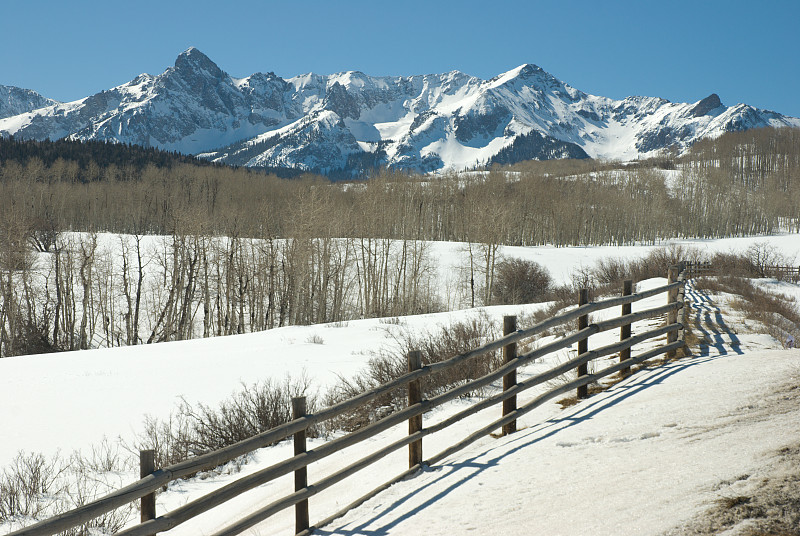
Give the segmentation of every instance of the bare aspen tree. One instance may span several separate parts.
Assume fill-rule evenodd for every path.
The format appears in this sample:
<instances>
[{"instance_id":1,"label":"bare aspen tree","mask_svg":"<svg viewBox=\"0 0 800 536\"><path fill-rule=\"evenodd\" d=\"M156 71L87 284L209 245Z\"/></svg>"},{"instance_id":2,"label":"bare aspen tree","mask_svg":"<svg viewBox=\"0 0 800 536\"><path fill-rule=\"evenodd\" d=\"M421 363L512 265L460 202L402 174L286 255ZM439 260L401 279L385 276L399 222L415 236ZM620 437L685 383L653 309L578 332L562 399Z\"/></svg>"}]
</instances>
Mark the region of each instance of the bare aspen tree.
<instances>
[{"instance_id":1,"label":"bare aspen tree","mask_svg":"<svg viewBox=\"0 0 800 536\"><path fill-rule=\"evenodd\" d=\"M97 248L97 237L96 233L89 233L88 236L80 238L78 243L79 261L79 273L82 293L81 300L81 318L79 330L79 349L88 349L89 345L94 333L95 324L94 319L90 305L93 305L92 285L96 258L95 256Z\"/></svg>"}]
</instances>

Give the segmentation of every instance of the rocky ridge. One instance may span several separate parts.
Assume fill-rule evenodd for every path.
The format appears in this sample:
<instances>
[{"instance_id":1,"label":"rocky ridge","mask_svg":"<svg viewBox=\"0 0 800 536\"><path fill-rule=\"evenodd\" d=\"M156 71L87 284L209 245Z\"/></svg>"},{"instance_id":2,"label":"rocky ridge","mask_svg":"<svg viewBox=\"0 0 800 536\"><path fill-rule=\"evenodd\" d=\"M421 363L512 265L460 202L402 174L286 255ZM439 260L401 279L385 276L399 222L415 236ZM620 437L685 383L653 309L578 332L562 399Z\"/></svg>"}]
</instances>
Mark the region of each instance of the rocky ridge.
<instances>
[{"instance_id":1,"label":"rocky ridge","mask_svg":"<svg viewBox=\"0 0 800 536\"><path fill-rule=\"evenodd\" d=\"M250 167L282 167L352 175L380 165L423 172L463 169L530 159L595 157L626 160L652 156L665 149L684 151L699 139L731 131L770 126L800 126L800 120L746 105L724 106L715 93L694 103L674 103L656 97L629 97L620 101L587 94L564 83L534 64L524 65L486 81L460 72L416 76L374 77L355 71L326 75L308 74L284 79L272 73L257 73L242 79L231 77L195 47L179 55L174 65L155 77L144 73L128 83L73 102L61 103L44 98L32 91L0 86L0 135L31 139L69 138L130 143L193 154L219 162Z\"/></svg>"}]
</instances>

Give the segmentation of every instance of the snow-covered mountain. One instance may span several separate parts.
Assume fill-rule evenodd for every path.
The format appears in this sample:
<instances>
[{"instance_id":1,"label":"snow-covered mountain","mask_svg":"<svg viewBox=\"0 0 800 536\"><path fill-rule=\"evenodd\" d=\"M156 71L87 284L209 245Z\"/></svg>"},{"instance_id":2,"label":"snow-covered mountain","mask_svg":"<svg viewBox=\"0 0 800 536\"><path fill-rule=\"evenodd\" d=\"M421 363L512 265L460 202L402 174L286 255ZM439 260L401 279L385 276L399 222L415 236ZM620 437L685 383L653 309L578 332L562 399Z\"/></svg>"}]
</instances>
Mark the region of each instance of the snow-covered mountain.
<instances>
[{"instance_id":1,"label":"snow-covered mountain","mask_svg":"<svg viewBox=\"0 0 800 536\"><path fill-rule=\"evenodd\" d=\"M32 139L71 137L86 140L108 140L179 151L230 164L255 167L287 167L328 172L339 170L357 171L381 165L423 171L470 168L494 162L506 163L535 158L591 157L625 159L649 156L670 146L682 151L700 138L765 126L800 126L800 120L742 104L725 107L715 93L695 103L673 103L656 97L631 97L619 101L580 92L534 65L524 65L486 81L460 72L404 77L372 77L356 71L327 75L306 74L285 80L272 73L257 73L243 79L232 78L195 47L179 55L174 65L158 76L143 74L128 83L71 103L46 102L43 106L0 119L0 134Z\"/></svg>"},{"instance_id":2,"label":"snow-covered mountain","mask_svg":"<svg viewBox=\"0 0 800 536\"><path fill-rule=\"evenodd\" d=\"M32 111L40 108L57 104L57 101L43 97L43 96L31 90L10 86L0 85L0 119L17 115Z\"/></svg>"}]
</instances>

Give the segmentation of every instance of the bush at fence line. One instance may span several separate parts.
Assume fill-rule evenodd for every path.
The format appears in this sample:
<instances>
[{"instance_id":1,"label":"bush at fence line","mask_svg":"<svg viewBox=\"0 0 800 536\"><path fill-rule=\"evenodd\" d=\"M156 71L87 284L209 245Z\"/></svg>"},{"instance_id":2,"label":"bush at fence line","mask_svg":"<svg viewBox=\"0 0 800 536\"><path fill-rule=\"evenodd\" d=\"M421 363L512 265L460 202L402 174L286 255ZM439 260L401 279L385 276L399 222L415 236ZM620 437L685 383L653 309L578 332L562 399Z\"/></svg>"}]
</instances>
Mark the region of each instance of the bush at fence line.
<instances>
[{"instance_id":1,"label":"bush at fence line","mask_svg":"<svg viewBox=\"0 0 800 536\"><path fill-rule=\"evenodd\" d=\"M229 446L292 420L291 401L292 397L307 396L307 411L312 414L316 408L316 397L310 394L310 378L303 376L299 378L285 378L283 382L270 379L250 385L243 384L241 389L214 407L200 403L193 404L183 400L176 410L165 421L147 417L143 429L131 451L151 449L155 451L155 467L166 467L193 457ZM316 435L317 429L313 427L306 432L311 436Z\"/></svg>"},{"instance_id":2,"label":"bush at fence line","mask_svg":"<svg viewBox=\"0 0 800 536\"><path fill-rule=\"evenodd\" d=\"M423 365L442 361L471 350L500 337L501 331L484 312L468 319L439 327L428 332L416 333L406 328L396 329L387 329L387 334L394 341L392 345L376 352L364 370L352 378L341 378L325 396L325 405L332 405L355 396L389 382L406 373L407 369L407 354L415 349L421 352ZM471 359L447 370L422 378L423 397L428 398L487 374L499 366L502 361L501 352L491 352ZM402 387L379 397L351 412L331 421L329 429L355 430L406 406L406 388Z\"/></svg>"},{"instance_id":3,"label":"bush at fence line","mask_svg":"<svg viewBox=\"0 0 800 536\"><path fill-rule=\"evenodd\" d=\"M668 268L682 261L699 262L705 259L704 254L698 249L677 244L672 244L666 247L656 249L640 259L625 259L615 258L599 259L593 268L588 269L590 274L589 281L589 286L603 289L604 293L609 291L615 292L623 280L630 279L637 281L658 277L666 277Z\"/></svg>"},{"instance_id":4,"label":"bush at fence line","mask_svg":"<svg viewBox=\"0 0 800 536\"><path fill-rule=\"evenodd\" d=\"M126 473L131 471L131 466L120 453L119 448L105 441L88 455L75 451L67 461L56 455L49 459L40 453L19 452L9 465L0 473L0 526L4 525L12 530L80 507L122 486L128 479ZM136 507L133 502L102 515L80 526L60 533L60 536L84 536L117 532L123 528L133 517Z\"/></svg>"}]
</instances>

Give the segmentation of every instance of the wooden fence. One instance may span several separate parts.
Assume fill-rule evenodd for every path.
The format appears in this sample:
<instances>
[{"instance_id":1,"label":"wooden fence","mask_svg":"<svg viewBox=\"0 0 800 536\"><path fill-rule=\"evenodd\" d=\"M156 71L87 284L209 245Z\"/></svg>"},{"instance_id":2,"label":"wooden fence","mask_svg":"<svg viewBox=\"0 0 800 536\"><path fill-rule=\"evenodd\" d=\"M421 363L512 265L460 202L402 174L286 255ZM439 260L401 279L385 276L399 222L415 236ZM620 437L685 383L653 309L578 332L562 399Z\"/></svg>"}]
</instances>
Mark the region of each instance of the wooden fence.
<instances>
[{"instance_id":1,"label":"wooden fence","mask_svg":"<svg viewBox=\"0 0 800 536\"><path fill-rule=\"evenodd\" d=\"M577 308L524 329L517 329L515 317L505 317L503 337L456 357L422 366L420 352L408 353L408 372L392 381L313 414L306 414L304 399L293 399L293 420L231 446L160 469L153 468L153 451L141 452L141 479L86 505L14 532L9 536L49 536L81 525L116 508L141 499L141 523L116 533L127 536L147 536L168 530L245 492L289 473L295 473L295 491L217 532L213 536L234 536L289 507L296 507L296 534L310 534L313 529L309 520L308 499L395 451L409 446L409 468L333 515L316 523L317 527L324 525L381 491L426 466L431 466L498 429L507 434L515 432L517 419L553 398L574 390L579 398L587 396L587 385L616 372L629 373L632 366L662 354L673 357L683 345L683 324L678 322L679 310L683 307L685 263L668 268L668 285L637 293L632 292L632 282L625 281L622 296L595 302L588 302L588 293L581 291ZM295 437L294 457L239 479L171 511L155 516L155 491L170 482L214 467L291 436ZM353 410L400 387L407 387L408 407L353 432L330 441L310 451L305 449L305 432L308 428ZM307 483L306 467L310 464L374 436L407 420L410 434L312 484ZM503 349L504 363L492 372L428 399L423 399L420 381L431 374L460 366L464 361ZM500 418L472 433L464 439L427 459L423 458L422 439L480 411L496 405L503 405ZM422 417L425 412L502 379L503 390L440 422L424 427ZM516 378L516 369L536 359L578 343L577 356L542 373L520 382ZM576 331L526 353L518 354L518 342L546 331L576 321ZM543 392L522 406L517 406L517 394L573 371L578 371L574 379ZM588 348L589 336L616 328L621 329L619 342L593 349ZM631 303L666 293L666 305L631 313ZM664 316L664 325L635 335L631 334L631 324L637 321ZM666 343L632 357L631 348L635 345L665 334ZM619 354L620 360L597 372L588 373L588 364L599 357ZM621 306L620 316L589 324L589 313Z\"/></svg>"},{"instance_id":2,"label":"wooden fence","mask_svg":"<svg viewBox=\"0 0 800 536\"><path fill-rule=\"evenodd\" d=\"M785 281L796 282L800 282L800 266L778 265L765 265L757 266L753 265L746 268L761 277L770 277ZM686 262L685 267L686 279L698 277L709 276L726 275L725 268L715 266L711 261L705 261L701 262Z\"/></svg>"}]
</instances>

